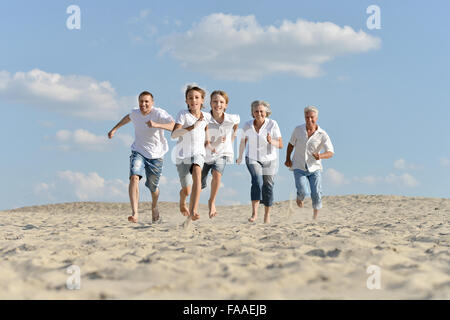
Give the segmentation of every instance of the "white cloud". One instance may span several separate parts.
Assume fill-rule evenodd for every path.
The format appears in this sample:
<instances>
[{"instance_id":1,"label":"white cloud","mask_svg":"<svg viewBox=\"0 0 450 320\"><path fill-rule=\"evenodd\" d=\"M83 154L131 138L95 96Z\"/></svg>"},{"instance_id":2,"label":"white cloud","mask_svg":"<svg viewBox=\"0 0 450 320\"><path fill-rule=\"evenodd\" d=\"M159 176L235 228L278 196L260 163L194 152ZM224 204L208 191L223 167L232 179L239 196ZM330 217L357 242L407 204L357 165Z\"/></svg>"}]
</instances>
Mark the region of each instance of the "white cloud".
<instances>
[{"instance_id":1,"label":"white cloud","mask_svg":"<svg viewBox=\"0 0 450 320\"><path fill-rule=\"evenodd\" d=\"M405 173L402 175L389 174L385 179L386 182L391 184L395 184L400 186L409 187L415 187L419 185L419 183L416 178L415 178L411 175L407 173Z\"/></svg>"},{"instance_id":2,"label":"white cloud","mask_svg":"<svg viewBox=\"0 0 450 320\"><path fill-rule=\"evenodd\" d=\"M397 159L399 160L394 161L394 167L397 169L404 170L409 169L414 170L418 168L419 167L413 164L407 163L403 158Z\"/></svg>"},{"instance_id":3,"label":"white cloud","mask_svg":"<svg viewBox=\"0 0 450 320\"><path fill-rule=\"evenodd\" d=\"M130 97L118 97L117 93L108 81L100 82L90 77L77 75L70 75L66 76L55 73L49 73L38 69L34 69L28 72L18 72L12 75L6 71L0 71L0 97L9 101L25 104L31 107L37 107L71 116L95 120L114 120L124 115L132 106L137 104L136 98Z\"/></svg>"},{"instance_id":4,"label":"white cloud","mask_svg":"<svg viewBox=\"0 0 450 320\"><path fill-rule=\"evenodd\" d=\"M64 143L58 147L63 151L67 151L71 149L71 147L78 147L85 150L94 151L105 151L109 146L116 145L115 141L120 141L123 146L130 147L133 142L133 137L128 134L116 134L111 142L107 137L106 134L103 136L99 136L92 133L84 129L78 129L72 132L68 130L61 130L56 133L55 137L57 141Z\"/></svg>"},{"instance_id":5,"label":"white cloud","mask_svg":"<svg viewBox=\"0 0 450 320\"><path fill-rule=\"evenodd\" d=\"M63 182L67 183L68 187L72 189L77 198L84 201L88 200L109 199L123 198L123 197L127 196L127 190L128 184L119 179L116 179L108 181L101 177L95 171L88 174L67 170L67 171L58 172L58 176Z\"/></svg>"},{"instance_id":6,"label":"white cloud","mask_svg":"<svg viewBox=\"0 0 450 320\"><path fill-rule=\"evenodd\" d=\"M337 186L341 186L349 183L348 179L344 176L344 174L332 168L328 168L324 173L324 179L329 183L332 185Z\"/></svg>"},{"instance_id":7,"label":"white cloud","mask_svg":"<svg viewBox=\"0 0 450 320\"><path fill-rule=\"evenodd\" d=\"M360 183L371 185L375 185L375 184L380 182L383 181L383 178L370 175L369 176L361 177L355 177L353 180Z\"/></svg>"},{"instance_id":8,"label":"white cloud","mask_svg":"<svg viewBox=\"0 0 450 320\"><path fill-rule=\"evenodd\" d=\"M398 169L404 169L406 168L405 164L405 160L403 159L399 159L394 162L394 167Z\"/></svg>"},{"instance_id":9,"label":"white cloud","mask_svg":"<svg viewBox=\"0 0 450 320\"><path fill-rule=\"evenodd\" d=\"M70 131L66 130L61 130L57 132L56 137L59 141L65 142L70 140L72 135L72 133Z\"/></svg>"},{"instance_id":10,"label":"white cloud","mask_svg":"<svg viewBox=\"0 0 450 320\"><path fill-rule=\"evenodd\" d=\"M342 55L365 52L380 48L381 40L362 31L357 32L348 26L341 27L331 22L311 22L300 19L294 22L285 19L279 26L261 26L253 15L247 16L236 16L228 14L216 13L205 17L185 33L177 33L160 38L161 47L161 54L168 53L181 62L182 66L213 75L218 78L245 81L255 81L268 74L287 73L303 77L316 77L322 74L321 65L326 62Z\"/></svg>"},{"instance_id":11,"label":"white cloud","mask_svg":"<svg viewBox=\"0 0 450 320\"><path fill-rule=\"evenodd\" d=\"M450 159L448 158L441 157L439 161L440 161L441 166L445 167L449 167L450 165Z\"/></svg>"},{"instance_id":12,"label":"white cloud","mask_svg":"<svg viewBox=\"0 0 450 320\"><path fill-rule=\"evenodd\" d=\"M418 180L409 173L405 173L401 175L398 175L391 173L384 177L369 175L371 176L359 177L355 177L352 179L356 182L370 185L374 185L382 183L386 183L402 187L406 187L411 188L416 187L420 184Z\"/></svg>"},{"instance_id":13,"label":"white cloud","mask_svg":"<svg viewBox=\"0 0 450 320\"><path fill-rule=\"evenodd\" d=\"M129 20L129 23L136 25L139 30L135 30L133 34L129 34L130 39L133 43L138 44L144 43L153 37L158 33L158 29L156 26L149 23L150 19L149 18L151 11L147 9L142 9L137 17L134 17ZM134 34L137 32L138 34Z\"/></svg>"},{"instance_id":14,"label":"white cloud","mask_svg":"<svg viewBox=\"0 0 450 320\"><path fill-rule=\"evenodd\" d=\"M44 199L55 201L126 201L128 198L128 183L118 179L106 180L94 171L87 174L68 170L58 172L55 180L49 183L41 182L34 187L34 193Z\"/></svg>"},{"instance_id":15,"label":"white cloud","mask_svg":"<svg viewBox=\"0 0 450 320\"><path fill-rule=\"evenodd\" d=\"M151 12L149 9L141 9L139 12L138 16L134 17L129 20L130 23L138 23L143 21L147 19L147 18Z\"/></svg>"}]
</instances>

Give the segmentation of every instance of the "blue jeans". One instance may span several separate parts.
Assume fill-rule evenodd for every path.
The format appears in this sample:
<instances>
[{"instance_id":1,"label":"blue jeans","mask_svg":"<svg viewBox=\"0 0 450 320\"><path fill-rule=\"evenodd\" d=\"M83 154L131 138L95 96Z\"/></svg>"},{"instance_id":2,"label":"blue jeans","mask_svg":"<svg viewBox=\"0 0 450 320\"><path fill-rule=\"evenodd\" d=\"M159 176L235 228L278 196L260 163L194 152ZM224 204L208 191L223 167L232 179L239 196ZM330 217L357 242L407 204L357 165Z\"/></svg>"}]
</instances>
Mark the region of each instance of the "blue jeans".
<instances>
[{"instance_id":1,"label":"blue jeans","mask_svg":"<svg viewBox=\"0 0 450 320\"><path fill-rule=\"evenodd\" d=\"M130 159L130 169L129 176L135 175L139 176L139 181L145 174L146 178L146 182L145 185L149 188L152 193L156 192L159 182L160 177L162 172L163 160L162 158L156 159L149 159L143 156L139 153L133 150Z\"/></svg>"},{"instance_id":2,"label":"blue jeans","mask_svg":"<svg viewBox=\"0 0 450 320\"><path fill-rule=\"evenodd\" d=\"M322 208L322 194L321 171L319 170L313 172L305 171L298 169L294 169L294 175L295 183L297 191L297 198L302 202L309 193L309 188L312 200L313 208L318 210ZM307 185L309 181L309 186Z\"/></svg>"},{"instance_id":3,"label":"blue jeans","mask_svg":"<svg viewBox=\"0 0 450 320\"><path fill-rule=\"evenodd\" d=\"M274 178L276 170L272 170L274 169L277 163L278 159L271 161L263 162L254 160L250 160L247 156L246 159L246 164L251 176L251 200L254 201L258 200L262 203L267 207L272 206L273 202L273 194ZM271 174L263 174L265 173L273 173Z\"/></svg>"},{"instance_id":4,"label":"blue jeans","mask_svg":"<svg viewBox=\"0 0 450 320\"><path fill-rule=\"evenodd\" d=\"M205 162L202 170L202 174L201 179L202 189L206 188L207 186L207 181L206 181L210 170L214 170L218 172L222 175L226 165L227 159L228 158L224 156L215 160L215 161L211 163L207 163Z\"/></svg>"}]
</instances>

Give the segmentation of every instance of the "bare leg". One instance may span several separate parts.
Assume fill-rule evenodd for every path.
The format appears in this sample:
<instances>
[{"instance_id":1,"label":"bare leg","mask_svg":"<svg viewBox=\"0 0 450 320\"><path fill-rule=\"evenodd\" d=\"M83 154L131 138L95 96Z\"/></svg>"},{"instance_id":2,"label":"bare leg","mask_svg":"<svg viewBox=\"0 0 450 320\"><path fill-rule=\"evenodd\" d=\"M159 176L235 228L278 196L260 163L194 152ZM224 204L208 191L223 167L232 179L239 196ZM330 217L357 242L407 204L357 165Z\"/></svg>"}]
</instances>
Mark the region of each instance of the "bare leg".
<instances>
[{"instance_id":1,"label":"bare leg","mask_svg":"<svg viewBox=\"0 0 450 320\"><path fill-rule=\"evenodd\" d=\"M266 206L265 205L265 210L264 223L270 223L270 208L272 207Z\"/></svg>"},{"instance_id":2,"label":"bare leg","mask_svg":"<svg viewBox=\"0 0 450 320\"><path fill-rule=\"evenodd\" d=\"M221 177L222 175L218 171L214 170L213 169L212 174L211 191L210 198L208 202L209 206L209 217L212 218L217 215L215 204L215 200L220 186Z\"/></svg>"},{"instance_id":3,"label":"bare leg","mask_svg":"<svg viewBox=\"0 0 450 320\"><path fill-rule=\"evenodd\" d=\"M160 192L158 187L155 192L151 192L152 200L152 221L154 222L158 220L159 220L159 211L157 207L157 204Z\"/></svg>"},{"instance_id":4,"label":"bare leg","mask_svg":"<svg viewBox=\"0 0 450 320\"><path fill-rule=\"evenodd\" d=\"M200 166L194 164L192 170L192 176L193 180L192 191L190 198L189 210L191 219L195 221L196 220L200 218L200 217L198 213L198 205L200 197L201 189L201 170Z\"/></svg>"},{"instance_id":5,"label":"bare leg","mask_svg":"<svg viewBox=\"0 0 450 320\"><path fill-rule=\"evenodd\" d=\"M139 176L135 175L130 176L129 190L129 194L130 202L132 210L132 216L128 216L128 221L136 223L138 220L138 211L139 191Z\"/></svg>"},{"instance_id":6,"label":"bare leg","mask_svg":"<svg viewBox=\"0 0 450 320\"><path fill-rule=\"evenodd\" d=\"M248 219L249 221L250 222L254 222L257 218L258 213L258 209L260 201L259 200L256 200L252 201L252 217Z\"/></svg>"},{"instance_id":7,"label":"bare leg","mask_svg":"<svg viewBox=\"0 0 450 320\"><path fill-rule=\"evenodd\" d=\"M319 210L318 209L314 209L313 212L313 219L316 220L317 218L317 214L318 216Z\"/></svg>"},{"instance_id":8,"label":"bare leg","mask_svg":"<svg viewBox=\"0 0 450 320\"><path fill-rule=\"evenodd\" d=\"M180 212L181 212L183 216L189 216L189 210L186 203L186 200L189 195L191 191L191 187L190 185L186 187L181 189L180 192L180 203L179 201L180 208Z\"/></svg>"},{"instance_id":9,"label":"bare leg","mask_svg":"<svg viewBox=\"0 0 450 320\"><path fill-rule=\"evenodd\" d=\"M296 201L298 206L298 207L303 208L303 201L298 199L298 197Z\"/></svg>"}]
</instances>

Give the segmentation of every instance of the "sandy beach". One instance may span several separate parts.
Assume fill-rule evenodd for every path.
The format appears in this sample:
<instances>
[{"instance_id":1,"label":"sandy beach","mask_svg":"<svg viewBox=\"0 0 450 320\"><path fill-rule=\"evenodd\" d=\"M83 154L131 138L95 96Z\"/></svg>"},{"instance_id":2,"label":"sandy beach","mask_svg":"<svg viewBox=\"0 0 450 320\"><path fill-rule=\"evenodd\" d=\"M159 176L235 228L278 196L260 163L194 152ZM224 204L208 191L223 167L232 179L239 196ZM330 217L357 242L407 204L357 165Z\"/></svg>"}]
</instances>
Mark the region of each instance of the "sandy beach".
<instances>
[{"instance_id":1,"label":"sandy beach","mask_svg":"<svg viewBox=\"0 0 450 320\"><path fill-rule=\"evenodd\" d=\"M141 203L140 223L132 224L126 221L131 209L129 203L109 203L81 202L28 207L0 212L0 299L450 299L450 199L369 195L325 196L318 221L312 221L311 200L307 198L305 208L297 208L294 201L276 202L272 210L271 224L263 225L263 206L256 223L249 224L250 206L218 206L218 217L209 220L206 204L200 207L201 218L184 228L185 218L179 213L177 203L163 202L159 205L162 221L151 224L151 202ZM66 269L73 265L80 267L80 290L69 290L65 282L71 276ZM369 290L367 268L373 265L379 267L381 288Z\"/></svg>"}]
</instances>

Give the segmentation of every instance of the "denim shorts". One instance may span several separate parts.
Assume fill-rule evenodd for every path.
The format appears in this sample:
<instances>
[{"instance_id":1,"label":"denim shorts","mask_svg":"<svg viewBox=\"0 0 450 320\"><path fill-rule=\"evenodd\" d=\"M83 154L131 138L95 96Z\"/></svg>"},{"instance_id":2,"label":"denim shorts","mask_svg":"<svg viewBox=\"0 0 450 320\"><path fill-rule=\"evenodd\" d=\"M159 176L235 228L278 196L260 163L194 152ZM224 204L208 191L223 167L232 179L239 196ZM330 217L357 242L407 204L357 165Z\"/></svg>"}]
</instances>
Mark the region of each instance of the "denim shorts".
<instances>
[{"instance_id":1,"label":"denim shorts","mask_svg":"<svg viewBox=\"0 0 450 320\"><path fill-rule=\"evenodd\" d=\"M207 177L209 173L210 170L214 170L218 172L222 175L224 171L227 161L227 157L224 156L217 159L213 162L209 163L205 163L203 167L201 181L202 185L202 189L206 188L207 184Z\"/></svg>"},{"instance_id":2,"label":"denim shorts","mask_svg":"<svg viewBox=\"0 0 450 320\"><path fill-rule=\"evenodd\" d=\"M195 155L191 157L183 159L177 159L176 161L176 165L180 181L182 188L184 188L192 184L192 171L193 165L197 165L202 169L204 165L204 156L202 155Z\"/></svg>"},{"instance_id":3,"label":"denim shorts","mask_svg":"<svg viewBox=\"0 0 450 320\"><path fill-rule=\"evenodd\" d=\"M130 159L130 171L129 176L136 175L141 179L145 173L146 179L145 185L149 188L151 192L156 192L159 182L160 177L162 173L163 159L161 158L153 159L149 159L143 156L139 153L133 150Z\"/></svg>"}]
</instances>

